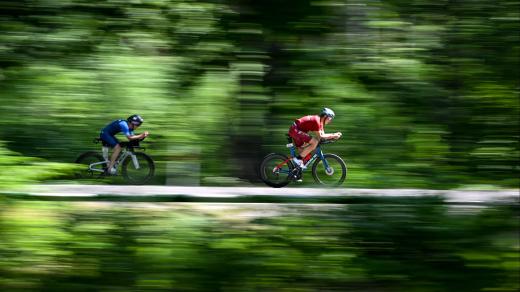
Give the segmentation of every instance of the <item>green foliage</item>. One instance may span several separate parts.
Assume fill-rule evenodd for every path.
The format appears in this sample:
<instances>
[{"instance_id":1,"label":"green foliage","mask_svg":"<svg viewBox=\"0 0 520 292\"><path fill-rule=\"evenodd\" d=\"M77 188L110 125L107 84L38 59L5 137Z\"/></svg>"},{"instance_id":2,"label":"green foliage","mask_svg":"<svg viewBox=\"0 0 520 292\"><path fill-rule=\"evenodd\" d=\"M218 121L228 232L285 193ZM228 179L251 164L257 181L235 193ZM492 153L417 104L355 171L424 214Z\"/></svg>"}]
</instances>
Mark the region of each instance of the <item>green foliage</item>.
<instances>
[{"instance_id":1,"label":"green foliage","mask_svg":"<svg viewBox=\"0 0 520 292\"><path fill-rule=\"evenodd\" d=\"M55 291L128 290L185 291L465 291L517 291L519 280L518 209L492 205L481 209L464 206L450 206L431 198L375 204L355 204L344 207L291 205L206 207L199 206L150 204L127 205L104 203L63 203L7 201L2 205L0 216L0 289L4 291L32 290Z\"/></svg>"},{"instance_id":2,"label":"green foliage","mask_svg":"<svg viewBox=\"0 0 520 292\"><path fill-rule=\"evenodd\" d=\"M149 1L3 1L0 6L0 111L3 121L0 137L8 148L29 157L37 156L50 161L71 162L81 152L91 147L90 142L109 121L139 112L146 120L142 129L152 133L146 144L157 161L162 180L176 176L168 167L184 157L201 170L196 175L202 183L219 178L257 180L255 167L266 153L283 151L284 135L293 120L307 114L315 114L323 106L333 107L338 117L325 131L343 131L343 141L326 149L344 157L356 179L352 186L373 187L422 187L445 188L468 184L486 184L517 188L519 181L518 139L520 107L518 86L520 37L519 3L502 0L491 2L462 1L433 3L422 0L407 2L392 0L362 2L314 1Z\"/></svg>"},{"instance_id":3,"label":"green foliage","mask_svg":"<svg viewBox=\"0 0 520 292\"><path fill-rule=\"evenodd\" d=\"M40 181L66 175L70 175L75 168L75 165L71 164L49 162L45 160L32 157L21 156L21 155L5 148L3 143L0 142L0 191L11 190L16 187L31 183L40 182Z\"/></svg>"}]
</instances>

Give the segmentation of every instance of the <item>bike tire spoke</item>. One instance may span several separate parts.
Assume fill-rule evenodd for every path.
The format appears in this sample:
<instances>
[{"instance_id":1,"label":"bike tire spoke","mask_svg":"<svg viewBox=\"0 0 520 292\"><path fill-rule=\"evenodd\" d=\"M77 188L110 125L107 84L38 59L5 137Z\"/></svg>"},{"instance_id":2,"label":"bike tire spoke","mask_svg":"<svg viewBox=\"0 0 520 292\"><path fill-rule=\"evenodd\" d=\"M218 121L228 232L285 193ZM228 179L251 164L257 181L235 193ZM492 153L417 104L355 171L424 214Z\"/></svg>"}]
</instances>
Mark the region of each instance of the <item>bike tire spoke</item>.
<instances>
[{"instance_id":1,"label":"bike tire spoke","mask_svg":"<svg viewBox=\"0 0 520 292\"><path fill-rule=\"evenodd\" d=\"M346 166L342 159L338 156L331 154L324 154L328 165L328 169L326 168L324 163L321 159L315 162L312 170L315 181L325 186L333 187L341 185L346 178L347 170Z\"/></svg>"},{"instance_id":2,"label":"bike tire spoke","mask_svg":"<svg viewBox=\"0 0 520 292\"><path fill-rule=\"evenodd\" d=\"M260 175L262 180L267 184L273 187L281 187L287 185L289 182L289 176L292 168L290 163L288 163L288 159L283 155L279 154L272 154L265 157L263 161L260 168Z\"/></svg>"}]
</instances>

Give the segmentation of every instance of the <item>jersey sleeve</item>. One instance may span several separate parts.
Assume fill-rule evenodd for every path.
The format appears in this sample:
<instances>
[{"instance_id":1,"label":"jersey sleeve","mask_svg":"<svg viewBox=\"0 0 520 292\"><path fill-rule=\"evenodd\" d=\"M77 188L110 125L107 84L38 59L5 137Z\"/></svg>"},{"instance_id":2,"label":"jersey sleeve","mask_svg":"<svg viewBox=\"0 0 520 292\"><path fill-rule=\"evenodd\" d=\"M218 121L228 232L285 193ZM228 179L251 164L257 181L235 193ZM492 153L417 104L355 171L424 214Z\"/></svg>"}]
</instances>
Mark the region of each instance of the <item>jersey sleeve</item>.
<instances>
[{"instance_id":1,"label":"jersey sleeve","mask_svg":"<svg viewBox=\"0 0 520 292\"><path fill-rule=\"evenodd\" d=\"M121 132L126 136L131 136L133 134L131 130L130 130L126 121L122 121L119 123L121 130Z\"/></svg>"}]
</instances>

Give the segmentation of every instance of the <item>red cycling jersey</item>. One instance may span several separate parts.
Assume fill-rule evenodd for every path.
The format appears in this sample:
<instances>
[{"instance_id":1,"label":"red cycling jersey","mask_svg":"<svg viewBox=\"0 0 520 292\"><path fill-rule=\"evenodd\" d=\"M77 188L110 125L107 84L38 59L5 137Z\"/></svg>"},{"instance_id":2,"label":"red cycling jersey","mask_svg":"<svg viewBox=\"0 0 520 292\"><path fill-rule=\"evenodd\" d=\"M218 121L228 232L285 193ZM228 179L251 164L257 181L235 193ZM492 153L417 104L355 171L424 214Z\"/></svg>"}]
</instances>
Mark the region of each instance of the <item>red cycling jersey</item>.
<instances>
[{"instance_id":1,"label":"red cycling jersey","mask_svg":"<svg viewBox=\"0 0 520 292\"><path fill-rule=\"evenodd\" d=\"M320 117L317 115L308 115L296 120L295 123L297 127L300 131L306 132L313 131L319 131L323 130L323 126L320 121Z\"/></svg>"},{"instance_id":2,"label":"red cycling jersey","mask_svg":"<svg viewBox=\"0 0 520 292\"><path fill-rule=\"evenodd\" d=\"M308 143L311 139L311 136L306 132L313 131L318 131L323 130L323 126L320 121L320 117L316 115L309 115L296 120L289 130L289 134L293 139L297 147L301 147L304 143Z\"/></svg>"}]
</instances>

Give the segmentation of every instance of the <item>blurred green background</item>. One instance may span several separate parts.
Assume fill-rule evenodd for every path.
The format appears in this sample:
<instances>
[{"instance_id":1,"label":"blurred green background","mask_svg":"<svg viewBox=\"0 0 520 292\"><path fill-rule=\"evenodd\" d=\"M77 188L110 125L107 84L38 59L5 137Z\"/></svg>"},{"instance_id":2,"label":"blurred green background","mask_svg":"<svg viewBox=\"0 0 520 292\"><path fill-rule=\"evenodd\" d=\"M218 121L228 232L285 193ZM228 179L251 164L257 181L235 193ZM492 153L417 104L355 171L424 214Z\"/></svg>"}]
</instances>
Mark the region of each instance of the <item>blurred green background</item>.
<instances>
[{"instance_id":1,"label":"blurred green background","mask_svg":"<svg viewBox=\"0 0 520 292\"><path fill-rule=\"evenodd\" d=\"M493 206L449 205L436 198L402 200L390 199L374 204L333 205L211 204L166 204L107 202L75 202L7 201L0 210L0 290L5 291L296 291L300 292L323 291L432 291L519 291L520 273L518 230L519 226L518 206Z\"/></svg>"},{"instance_id":2,"label":"blurred green background","mask_svg":"<svg viewBox=\"0 0 520 292\"><path fill-rule=\"evenodd\" d=\"M0 2L0 114L2 121L0 132L0 179L13 184L65 173L67 168L54 162L71 162L83 151L96 148L91 142L107 122L137 113L145 117L143 128L152 134L145 144L158 163L159 173L156 184L215 184L258 181L255 168L264 155L273 151L284 151L285 134L293 120L307 114L316 114L324 106L332 108L338 116L325 130L344 132L342 141L325 149L344 157L350 168L348 185L354 187L409 187L450 188L469 185L519 186L519 58L520 4L516 1L430 1L420 0L328 1L286 0L142 1L19 0ZM42 177L34 175L33 169L44 173Z\"/></svg>"},{"instance_id":3,"label":"blurred green background","mask_svg":"<svg viewBox=\"0 0 520 292\"><path fill-rule=\"evenodd\" d=\"M71 181L72 163L81 152L98 148L91 142L107 122L137 113L146 119L141 129L152 133L143 144L159 165L155 184L196 185L234 185L258 182L255 168L266 153L285 151L285 134L294 119L330 106L338 116L325 130L344 133L342 140L324 149L342 156L350 167L346 187L395 188L518 188L520 169L519 132L520 1L330 0L215 0L211 1L113 0L1 0L0 6L0 191L45 180ZM195 204L43 201L0 196L0 291L442 291L519 291L518 204L453 204L437 198L391 198L386 201L345 205L243 204Z\"/></svg>"}]
</instances>

